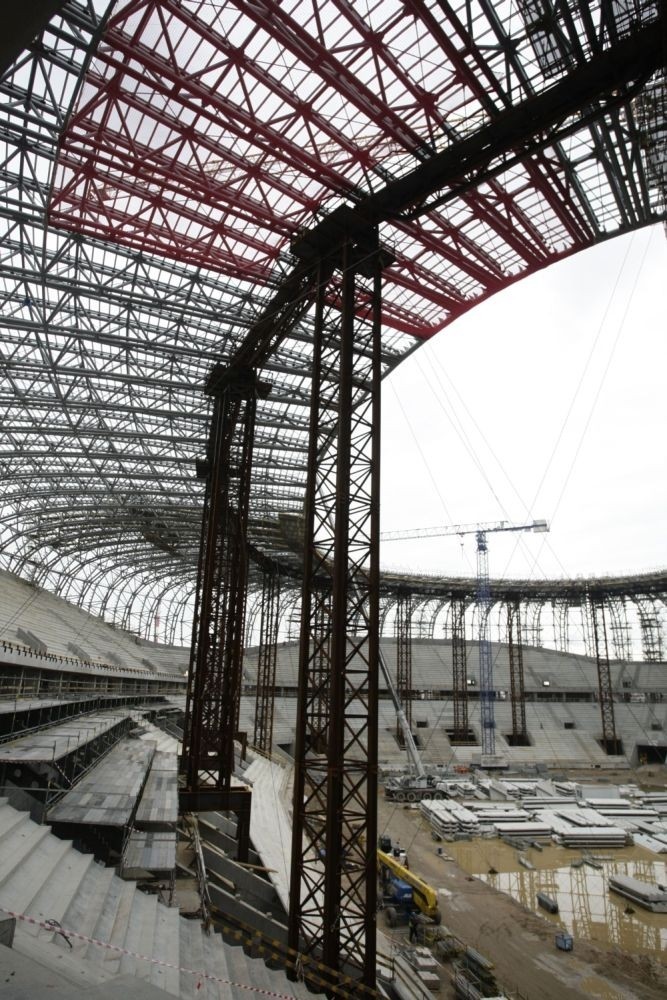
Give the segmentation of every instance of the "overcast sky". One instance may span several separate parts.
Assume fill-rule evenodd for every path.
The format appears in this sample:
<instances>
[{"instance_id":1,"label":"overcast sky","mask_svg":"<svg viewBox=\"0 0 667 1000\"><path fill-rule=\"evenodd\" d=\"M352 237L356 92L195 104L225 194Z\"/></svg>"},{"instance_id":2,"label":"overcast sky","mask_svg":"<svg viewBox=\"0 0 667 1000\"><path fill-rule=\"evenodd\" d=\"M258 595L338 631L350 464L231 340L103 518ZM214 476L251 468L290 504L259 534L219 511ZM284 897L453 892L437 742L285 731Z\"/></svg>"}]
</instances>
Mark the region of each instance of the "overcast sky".
<instances>
[{"instance_id":1,"label":"overcast sky","mask_svg":"<svg viewBox=\"0 0 667 1000\"><path fill-rule=\"evenodd\" d=\"M667 567L667 468L665 464L667 343L667 239L661 226L608 242L546 269L478 306L414 354L384 382L382 429L382 530L504 520L517 523L546 517L552 529L546 536L529 533L489 535L490 576L546 577L632 573ZM472 536L382 543L382 566L456 575L475 573L475 542Z\"/></svg>"}]
</instances>

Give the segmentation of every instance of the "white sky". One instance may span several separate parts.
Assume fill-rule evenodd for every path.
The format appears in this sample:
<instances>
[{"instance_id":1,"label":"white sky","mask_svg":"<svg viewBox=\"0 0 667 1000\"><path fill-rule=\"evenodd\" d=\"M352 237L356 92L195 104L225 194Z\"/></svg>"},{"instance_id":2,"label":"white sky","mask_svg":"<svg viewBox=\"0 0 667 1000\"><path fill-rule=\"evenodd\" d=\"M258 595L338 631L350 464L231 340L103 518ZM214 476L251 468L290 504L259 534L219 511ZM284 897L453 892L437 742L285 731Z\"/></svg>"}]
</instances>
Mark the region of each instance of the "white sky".
<instances>
[{"instance_id":1,"label":"white sky","mask_svg":"<svg viewBox=\"0 0 667 1000\"><path fill-rule=\"evenodd\" d=\"M550 534L489 534L490 577L544 577L632 573L667 567L667 467L665 462L667 345L667 238L661 226L612 240L528 278L477 307L415 353L384 382L382 425L382 530L507 520L515 524L546 517L551 527ZM456 575L475 574L475 536L382 542L382 567Z\"/></svg>"}]
</instances>

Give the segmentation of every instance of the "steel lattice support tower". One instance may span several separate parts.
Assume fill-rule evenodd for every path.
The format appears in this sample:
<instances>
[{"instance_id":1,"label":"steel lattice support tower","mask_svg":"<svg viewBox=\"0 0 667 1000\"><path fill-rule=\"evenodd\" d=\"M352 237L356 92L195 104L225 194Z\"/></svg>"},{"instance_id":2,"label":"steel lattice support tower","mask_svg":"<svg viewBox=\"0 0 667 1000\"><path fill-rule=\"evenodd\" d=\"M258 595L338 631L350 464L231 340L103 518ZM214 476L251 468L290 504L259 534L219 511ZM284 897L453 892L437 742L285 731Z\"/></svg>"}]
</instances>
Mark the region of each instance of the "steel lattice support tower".
<instances>
[{"instance_id":1,"label":"steel lattice support tower","mask_svg":"<svg viewBox=\"0 0 667 1000\"><path fill-rule=\"evenodd\" d=\"M246 803L240 807L241 853L246 854L249 823L249 793L244 789L232 790L231 781L234 764L234 740L238 733L248 565L247 534L256 398L264 388L252 370L214 367L206 389L215 398L207 460L203 472L207 478L197 585L197 595L183 744L183 766L187 786L181 794L182 808L236 808L235 801Z\"/></svg>"},{"instance_id":2,"label":"steel lattice support tower","mask_svg":"<svg viewBox=\"0 0 667 1000\"><path fill-rule=\"evenodd\" d=\"M598 686L602 725L602 746L607 754L613 754L622 753L622 746L616 735L613 699L613 691L608 650L604 597L590 593L587 604L587 608L594 645L598 676Z\"/></svg>"},{"instance_id":3,"label":"steel lattice support tower","mask_svg":"<svg viewBox=\"0 0 667 1000\"><path fill-rule=\"evenodd\" d=\"M488 546L485 532L481 531L476 534L477 542L477 601L479 617L480 700L482 739L482 755L495 755L495 729L494 706L495 692L493 686L493 669L491 645L489 637L489 619L491 606L488 561Z\"/></svg>"},{"instance_id":4,"label":"steel lattice support tower","mask_svg":"<svg viewBox=\"0 0 667 1000\"><path fill-rule=\"evenodd\" d=\"M643 652L647 662L659 662L663 658L662 635L661 625L655 600L645 597L637 600L636 604L640 625Z\"/></svg>"},{"instance_id":5,"label":"steel lattice support tower","mask_svg":"<svg viewBox=\"0 0 667 1000\"><path fill-rule=\"evenodd\" d=\"M397 596L395 624L395 634L397 650L397 692L403 706L408 726L412 729L412 616L413 610L411 594L406 591L400 591ZM399 742L403 739L401 727L397 720L396 733Z\"/></svg>"},{"instance_id":6,"label":"steel lattice support tower","mask_svg":"<svg viewBox=\"0 0 667 1000\"><path fill-rule=\"evenodd\" d=\"M624 596L607 595L605 603L609 616L609 623L614 654L615 658L624 661L631 659L631 639Z\"/></svg>"},{"instance_id":7,"label":"steel lattice support tower","mask_svg":"<svg viewBox=\"0 0 667 1000\"><path fill-rule=\"evenodd\" d=\"M560 652L567 652L569 649L569 615L571 606L571 602L566 598L559 598L551 600L554 631L554 638L555 648Z\"/></svg>"},{"instance_id":8,"label":"steel lattice support tower","mask_svg":"<svg viewBox=\"0 0 667 1000\"><path fill-rule=\"evenodd\" d=\"M379 505L380 329L380 261L376 246L359 249L345 242L335 266L342 272L340 292L324 277L319 283L316 307L310 434L305 514L305 550L299 678L299 703L296 735L289 945L301 953L322 959L328 967L356 978L358 988L375 986L375 951L377 792L377 717L379 642ZM325 747L320 745L322 677L328 677L328 738ZM331 604L326 633L323 637L320 593L329 586ZM339 310L336 323L325 323L325 314L332 301ZM326 673L322 668L322 656L327 656Z\"/></svg>"},{"instance_id":9,"label":"steel lattice support tower","mask_svg":"<svg viewBox=\"0 0 667 1000\"><path fill-rule=\"evenodd\" d=\"M510 690L512 718L512 730L511 741L512 745L525 746L528 741L526 719L524 677L520 613L520 602L516 601L508 604L506 608L507 620L507 637L509 658Z\"/></svg>"},{"instance_id":10,"label":"steel lattice support tower","mask_svg":"<svg viewBox=\"0 0 667 1000\"><path fill-rule=\"evenodd\" d=\"M274 702L279 619L280 613L280 579L276 571L264 569L260 615L260 635L258 656L255 712L253 744L265 753L270 753L273 737Z\"/></svg>"},{"instance_id":11,"label":"steel lattice support tower","mask_svg":"<svg viewBox=\"0 0 667 1000\"><path fill-rule=\"evenodd\" d=\"M465 603L461 600L453 600L450 606L452 654L454 727L453 740L457 742L468 742L468 702L467 679L467 663L465 629Z\"/></svg>"}]
</instances>

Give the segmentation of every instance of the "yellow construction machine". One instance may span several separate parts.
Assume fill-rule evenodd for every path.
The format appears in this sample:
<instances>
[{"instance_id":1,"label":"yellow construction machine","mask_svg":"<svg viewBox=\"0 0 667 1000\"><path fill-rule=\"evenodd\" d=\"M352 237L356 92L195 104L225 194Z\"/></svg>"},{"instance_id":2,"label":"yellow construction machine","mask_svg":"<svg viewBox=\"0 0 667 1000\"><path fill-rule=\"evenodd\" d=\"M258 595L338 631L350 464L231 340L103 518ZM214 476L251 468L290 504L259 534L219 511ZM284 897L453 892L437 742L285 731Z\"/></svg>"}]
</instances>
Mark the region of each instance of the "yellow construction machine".
<instances>
[{"instance_id":1,"label":"yellow construction machine","mask_svg":"<svg viewBox=\"0 0 667 1000\"><path fill-rule=\"evenodd\" d=\"M438 907L438 899L436 890L403 864L400 860L391 854L378 849L377 854L378 871L386 922L392 928L400 922L407 921L417 911L435 924L441 924L441 914Z\"/></svg>"}]
</instances>

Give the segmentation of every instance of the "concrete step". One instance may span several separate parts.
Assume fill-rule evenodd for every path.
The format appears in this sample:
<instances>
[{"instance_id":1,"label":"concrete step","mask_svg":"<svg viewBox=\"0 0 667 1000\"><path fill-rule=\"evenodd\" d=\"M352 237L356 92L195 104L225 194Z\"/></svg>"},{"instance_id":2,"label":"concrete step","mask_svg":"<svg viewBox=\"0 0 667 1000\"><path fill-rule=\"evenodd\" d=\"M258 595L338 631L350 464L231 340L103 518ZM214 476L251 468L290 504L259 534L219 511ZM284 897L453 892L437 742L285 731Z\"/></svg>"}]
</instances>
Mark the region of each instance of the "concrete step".
<instances>
[{"instance_id":1,"label":"concrete step","mask_svg":"<svg viewBox=\"0 0 667 1000\"><path fill-rule=\"evenodd\" d=\"M105 868L93 862L87 870L80 884L76 893L61 920L63 927L91 936L103 909L110 884L114 876L113 870ZM72 939L73 952L84 958L88 946L88 942ZM55 938L56 943L62 940L57 934ZM62 947L67 948L66 942L62 942Z\"/></svg>"},{"instance_id":2,"label":"concrete step","mask_svg":"<svg viewBox=\"0 0 667 1000\"><path fill-rule=\"evenodd\" d=\"M51 836L50 828L36 824L28 818L26 822L16 824L2 839L0 846L0 887L4 887L9 878L13 875L17 867L21 866L45 838Z\"/></svg>"},{"instance_id":3,"label":"concrete step","mask_svg":"<svg viewBox=\"0 0 667 1000\"><path fill-rule=\"evenodd\" d=\"M30 904L45 884L49 883L54 874L71 850L71 842L62 840L47 834L24 860L22 864L18 865L5 881L0 893L3 905L10 909L20 913L29 913L34 916ZM3 855L5 845L0 845Z\"/></svg>"},{"instance_id":4,"label":"concrete step","mask_svg":"<svg viewBox=\"0 0 667 1000\"><path fill-rule=\"evenodd\" d=\"M110 943L120 949L126 948L127 936L129 924L136 903L136 899L139 894L134 882L124 882L124 888L121 893L121 897L110 939ZM105 959L105 967L111 969L119 975L122 959L122 951L106 950Z\"/></svg>"},{"instance_id":5,"label":"concrete step","mask_svg":"<svg viewBox=\"0 0 667 1000\"><path fill-rule=\"evenodd\" d=\"M199 922L193 940L193 949L198 958L197 967L209 976L220 976L227 977L226 963L218 962L215 955L216 949L223 947L220 935L212 932L208 935ZM204 993L205 1000L217 1000L229 994L229 987L220 984L213 979L208 978L203 980L201 989Z\"/></svg>"},{"instance_id":6,"label":"concrete step","mask_svg":"<svg viewBox=\"0 0 667 1000\"><path fill-rule=\"evenodd\" d=\"M81 952L75 953L66 944L63 949L58 946L57 938L50 942L35 937L25 932L23 925L17 926L12 949L29 958L35 963L44 967L56 969L58 974L81 988L91 987L107 981L112 978L111 974L97 967L81 956Z\"/></svg>"},{"instance_id":7,"label":"concrete step","mask_svg":"<svg viewBox=\"0 0 667 1000\"><path fill-rule=\"evenodd\" d=\"M196 978L185 970L198 968L194 954L194 932L195 926L194 921L181 918L179 926L179 953L181 957L181 968L179 982L179 989L181 1000L192 1000L195 996L195 988ZM201 983L198 992L203 999L204 992Z\"/></svg>"},{"instance_id":8,"label":"concrete step","mask_svg":"<svg viewBox=\"0 0 667 1000\"><path fill-rule=\"evenodd\" d=\"M180 995L180 919L177 907L171 908L158 902L156 916L153 949L153 957L157 960L152 967L150 980L152 984L159 987L175 997ZM159 962L166 963L160 966Z\"/></svg>"},{"instance_id":9,"label":"concrete step","mask_svg":"<svg viewBox=\"0 0 667 1000\"><path fill-rule=\"evenodd\" d=\"M83 854L70 848L48 880L34 897L30 905L30 915L42 921L54 919L64 924L64 915L71 904L88 870L94 862L93 854ZM35 928L34 933L46 934L47 932L40 932Z\"/></svg>"},{"instance_id":10,"label":"concrete step","mask_svg":"<svg viewBox=\"0 0 667 1000\"><path fill-rule=\"evenodd\" d=\"M224 976L233 982L232 995L235 999L241 997L244 992L239 985L252 982L250 978L249 961L241 946L226 945L220 937L220 947L224 952L224 958L227 970ZM260 981L256 984L261 988L265 988L264 976L260 976Z\"/></svg>"},{"instance_id":11,"label":"concrete step","mask_svg":"<svg viewBox=\"0 0 667 1000\"><path fill-rule=\"evenodd\" d=\"M298 998L308 998L312 1000L313 994L301 983L290 982L287 978L286 973L281 970L269 969L260 958L250 960L250 974L253 978L249 982L260 982L253 977L258 974L257 970L260 963L264 970L265 981L269 992L281 993Z\"/></svg>"},{"instance_id":12,"label":"concrete step","mask_svg":"<svg viewBox=\"0 0 667 1000\"><path fill-rule=\"evenodd\" d=\"M223 950L224 946L220 935L214 933L208 934L202 933L204 961L206 971L213 978L207 981L210 996L215 1000L226 1000L236 996L233 988L226 982L230 977ZM218 981L223 979L225 982Z\"/></svg>"},{"instance_id":13,"label":"concrete step","mask_svg":"<svg viewBox=\"0 0 667 1000\"><path fill-rule=\"evenodd\" d=\"M116 944L122 947L125 936L127 922L136 891L133 883L128 883L114 875L110 881L100 914L94 928L86 932L97 941ZM120 966L120 954L114 950L108 949L90 942L86 950L86 958L100 966L104 965L110 971L117 972Z\"/></svg>"},{"instance_id":14,"label":"concrete step","mask_svg":"<svg viewBox=\"0 0 667 1000\"><path fill-rule=\"evenodd\" d=\"M18 811L8 804L6 798L0 806L0 843L11 831L14 828L28 822L30 819L29 813Z\"/></svg>"},{"instance_id":15,"label":"concrete step","mask_svg":"<svg viewBox=\"0 0 667 1000\"><path fill-rule=\"evenodd\" d=\"M204 977L205 970L201 926L198 920L185 919L181 917L179 922L180 944L180 997L184 1000L205 1000L209 997L206 981Z\"/></svg>"},{"instance_id":16,"label":"concrete step","mask_svg":"<svg viewBox=\"0 0 667 1000\"><path fill-rule=\"evenodd\" d=\"M129 973L143 979L150 979L151 971L151 961L155 927L157 903L157 897L137 891L133 904L124 945L125 949L143 957L136 957L132 955L122 955L120 970L122 974Z\"/></svg>"}]
</instances>

